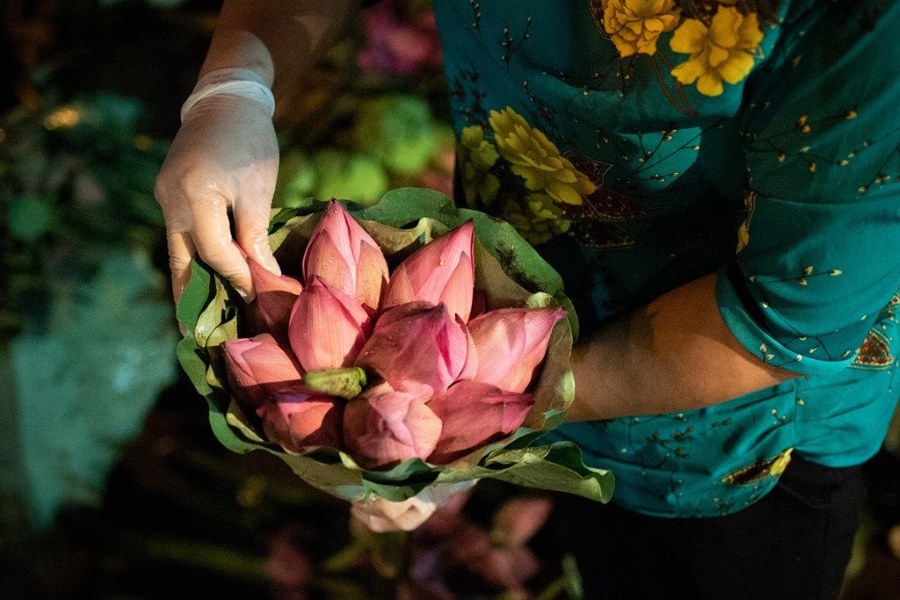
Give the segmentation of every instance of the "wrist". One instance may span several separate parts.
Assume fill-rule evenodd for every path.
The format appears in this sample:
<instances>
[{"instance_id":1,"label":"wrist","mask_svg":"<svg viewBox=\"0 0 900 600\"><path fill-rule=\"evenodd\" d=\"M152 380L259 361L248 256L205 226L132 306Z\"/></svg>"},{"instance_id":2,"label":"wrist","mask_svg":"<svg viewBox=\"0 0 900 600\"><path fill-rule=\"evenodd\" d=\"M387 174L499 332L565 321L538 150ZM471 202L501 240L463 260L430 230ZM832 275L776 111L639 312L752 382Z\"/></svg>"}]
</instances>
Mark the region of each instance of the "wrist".
<instances>
[{"instance_id":1,"label":"wrist","mask_svg":"<svg viewBox=\"0 0 900 600\"><path fill-rule=\"evenodd\" d=\"M261 77L255 71L245 68L223 68L207 72L198 81L194 89L181 107L181 121L184 122L193 108L201 101L212 96L225 95L240 97L251 101L261 106L272 118L275 110L275 100L271 90Z\"/></svg>"}]
</instances>

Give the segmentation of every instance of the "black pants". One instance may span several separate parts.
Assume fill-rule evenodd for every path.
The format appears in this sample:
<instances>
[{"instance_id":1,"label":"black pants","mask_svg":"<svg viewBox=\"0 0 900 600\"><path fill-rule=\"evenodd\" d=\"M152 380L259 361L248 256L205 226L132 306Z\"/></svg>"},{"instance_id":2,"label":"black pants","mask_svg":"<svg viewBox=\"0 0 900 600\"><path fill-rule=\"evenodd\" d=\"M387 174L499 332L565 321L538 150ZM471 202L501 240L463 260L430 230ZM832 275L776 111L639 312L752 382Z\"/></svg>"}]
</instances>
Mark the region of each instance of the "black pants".
<instances>
[{"instance_id":1,"label":"black pants","mask_svg":"<svg viewBox=\"0 0 900 600\"><path fill-rule=\"evenodd\" d=\"M568 548L576 555L587 598L611 600L740 600L833 600L839 591L865 496L865 487L860 468L832 469L794 457L776 488L755 505L729 516L703 519L662 519L636 514L611 505L601 506L574 496L560 497L547 531L557 539L559 549Z\"/></svg>"}]
</instances>

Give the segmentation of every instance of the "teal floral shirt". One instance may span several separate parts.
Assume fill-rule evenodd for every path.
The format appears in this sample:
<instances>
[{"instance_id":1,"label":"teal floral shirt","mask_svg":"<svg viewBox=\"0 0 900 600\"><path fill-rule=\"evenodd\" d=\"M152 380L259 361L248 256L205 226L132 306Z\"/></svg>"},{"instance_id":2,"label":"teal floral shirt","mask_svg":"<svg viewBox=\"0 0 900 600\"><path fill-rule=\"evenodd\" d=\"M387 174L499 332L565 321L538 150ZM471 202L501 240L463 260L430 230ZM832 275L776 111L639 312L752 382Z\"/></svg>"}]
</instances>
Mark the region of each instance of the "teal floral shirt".
<instances>
[{"instance_id":1,"label":"teal floral shirt","mask_svg":"<svg viewBox=\"0 0 900 600\"><path fill-rule=\"evenodd\" d=\"M611 469L618 479L614 501L638 511L663 516L714 516L740 510L769 491L794 454L834 468L858 464L878 450L900 393L897 368L900 259L900 39L892 29L900 22L900 2L877 0L434 0L459 148L458 201L506 218L557 267L579 312L583 334L673 288L707 273L718 272L717 294L721 316L740 343L760 360L796 372L800 377L712 407L664 415L565 425L556 435L577 441L591 463Z\"/></svg>"}]
</instances>

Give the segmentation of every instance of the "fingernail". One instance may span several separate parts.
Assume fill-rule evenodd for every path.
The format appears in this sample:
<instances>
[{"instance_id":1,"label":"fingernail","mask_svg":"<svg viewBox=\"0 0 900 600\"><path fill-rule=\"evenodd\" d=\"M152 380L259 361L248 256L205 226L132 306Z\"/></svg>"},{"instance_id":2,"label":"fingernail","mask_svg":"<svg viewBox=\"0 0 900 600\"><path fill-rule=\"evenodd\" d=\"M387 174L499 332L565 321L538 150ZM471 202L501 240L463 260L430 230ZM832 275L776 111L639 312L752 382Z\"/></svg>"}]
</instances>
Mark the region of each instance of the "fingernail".
<instances>
[{"instance_id":1,"label":"fingernail","mask_svg":"<svg viewBox=\"0 0 900 600\"><path fill-rule=\"evenodd\" d=\"M253 301L255 297L251 292L243 288L235 286L234 288L238 295L246 302L244 303L249 303Z\"/></svg>"},{"instance_id":2,"label":"fingernail","mask_svg":"<svg viewBox=\"0 0 900 600\"><path fill-rule=\"evenodd\" d=\"M281 272L280 266L274 258L268 257L266 260L267 269L271 272L277 275L282 275L282 270Z\"/></svg>"}]
</instances>

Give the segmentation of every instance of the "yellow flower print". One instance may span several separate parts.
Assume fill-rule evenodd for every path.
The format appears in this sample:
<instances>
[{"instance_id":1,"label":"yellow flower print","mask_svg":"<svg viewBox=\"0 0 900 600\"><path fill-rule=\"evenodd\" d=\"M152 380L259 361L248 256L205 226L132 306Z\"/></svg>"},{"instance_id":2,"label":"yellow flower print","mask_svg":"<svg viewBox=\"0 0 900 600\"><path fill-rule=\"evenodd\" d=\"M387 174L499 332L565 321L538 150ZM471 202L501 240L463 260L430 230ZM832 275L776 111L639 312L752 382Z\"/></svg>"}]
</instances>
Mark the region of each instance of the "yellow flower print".
<instances>
[{"instance_id":1,"label":"yellow flower print","mask_svg":"<svg viewBox=\"0 0 900 600\"><path fill-rule=\"evenodd\" d=\"M717 96L723 93L723 81L733 85L749 75L754 63L753 52L764 38L755 12L743 16L736 8L720 6L708 27L700 20L687 19L678 28L670 41L670 47L674 52L690 54L690 58L673 69L672 74L681 84L690 85L696 81L698 93L709 96Z\"/></svg>"},{"instance_id":2,"label":"yellow flower print","mask_svg":"<svg viewBox=\"0 0 900 600\"><path fill-rule=\"evenodd\" d=\"M749 243L749 223L746 221L744 221L739 228L738 233L738 239L736 252L739 253L743 251Z\"/></svg>"},{"instance_id":3,"label":"yellow flower print","mask_svg":"<svg viewBox=\"0 0 900 600\"><path fill-rule=\"evenodd\" d=\"M630 56L638 53L652 55L657 52L657 41L661 33L670 31L676 27L680 18L680 9L673 0L603 0L603 28L610 36L617 49L622 57Z\"/></svg>"},{"instance_id":4,"label":"yellow flower print","mask_svg":"<svg viewBox=\"0 0 900 600\"><path fill-rule=\"evenodd\" d=\"M746 216L739 228L737 236L738 238L736 252L739 253L745 249L749 243L750 237L750 223L755 209L756 199L756 195L753 191L745 195L744 202L746 209Z\"/></svg>"},{"instance_id":5,"label":"yellow flower print","mask_svg":"<svg viewBox=\"0 0 900 600\"><path fill-rule=\"evenodd\" d=\"M525 180L525 187L530 190L544 192L555 201L579 206L583 201L583 197L595 191L596 187L586 176L575 168L570 161L560 155L558 148L540 131L531 127L524 118L508 107L500 111L492 110L489 117L489 122L494 132L497 147L502 157L511 164L511 171Z\"/></svg>"},{"instance_id":6,"label":"yellow flower print","mask_svg":"<svg viewBox=\"0 0 900 600\"><path fill-rule=\"evenodd\" d=\"M489 141L485 140L483 129L479 126L473 125L464 128L461 133L458 148L461 179L466 200L470 207L481 205L488 206L492 204L500 188L500 182L496 175L490 172L499 157L498 151Z\"/></svg>"},{"instance_id":7,"label":"yellow flower print","mask_svg":"<svg viewBox=\"0 0 900 600\"><path fill-rule=\"evenodd\" d=\"M776 477L780 475L784 472L791 460L791 455L794 448L789 448L781 453L770 465L768 473L771 476Z\"/></svg>"},{"instance_id":8,"label":"yellow flower print","mask_svg":"<svg viewBox=\"0 0 900 600\"><path fill-rule=\"evenodd\" d=\"M550 240L553 236L565 233L571 225L571 221L564 218L562 209L545 193L530 193L523 198L507 197L503 203L501 215L503 219L510 223L529 243L540 244Z\"/></svg>"}]
</instances>

